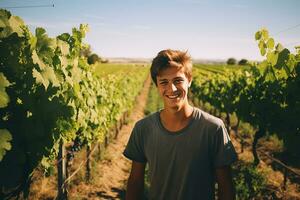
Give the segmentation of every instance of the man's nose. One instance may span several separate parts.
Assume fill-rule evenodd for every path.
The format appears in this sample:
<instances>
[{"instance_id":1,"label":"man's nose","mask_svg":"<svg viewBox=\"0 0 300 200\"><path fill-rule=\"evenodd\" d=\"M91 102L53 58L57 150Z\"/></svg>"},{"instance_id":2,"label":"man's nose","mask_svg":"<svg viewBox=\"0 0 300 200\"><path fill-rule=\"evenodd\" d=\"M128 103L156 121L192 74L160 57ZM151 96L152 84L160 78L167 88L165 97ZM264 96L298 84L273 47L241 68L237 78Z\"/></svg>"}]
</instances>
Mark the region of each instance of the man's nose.
<instances>
[{"instance_id":1,"label":"man's nose","mask_svg":"<svg viewBox=\"0 0 300 200\"><path fill-rule=\"evenodd\" d=\"M176 91L177 89L175 85L176 84L171 83L171 89L172 91Z\"/></svg>"}]
</instances>

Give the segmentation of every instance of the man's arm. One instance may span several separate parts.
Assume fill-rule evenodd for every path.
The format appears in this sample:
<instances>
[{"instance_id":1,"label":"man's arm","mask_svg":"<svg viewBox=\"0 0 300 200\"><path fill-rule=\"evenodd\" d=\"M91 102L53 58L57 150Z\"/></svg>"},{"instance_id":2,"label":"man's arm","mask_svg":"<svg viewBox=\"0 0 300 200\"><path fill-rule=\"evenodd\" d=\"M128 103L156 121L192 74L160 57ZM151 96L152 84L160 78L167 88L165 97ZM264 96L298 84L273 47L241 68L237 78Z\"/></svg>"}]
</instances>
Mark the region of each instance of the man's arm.
<instances>
[{"instance_id":1,"label":"man's arm","mask_svg":"<svg viewBox=\"0 0 300 200\"><path fill-rule=\"evenodd\" d=\"M127 185L126 198L124 199L129 200L138 200L142 199L142 197L144 189L144 182L145 166L146 164L133 161L132 164L131 172L128 181Z\"/></svg>"},{"instance_id":2,"label":"man's arm","mask_svg":"<svg viewBox=\"0 0 300 200\"><path fill-rule=\"evenodd\" d=\"M216 168L215 172L217 184L218 184L218 199L221 200L234 200L235 198L235 192L232 178L231 171L231 167L229 166L221 166L223 167Z\"/></svg>"}]
</instances>

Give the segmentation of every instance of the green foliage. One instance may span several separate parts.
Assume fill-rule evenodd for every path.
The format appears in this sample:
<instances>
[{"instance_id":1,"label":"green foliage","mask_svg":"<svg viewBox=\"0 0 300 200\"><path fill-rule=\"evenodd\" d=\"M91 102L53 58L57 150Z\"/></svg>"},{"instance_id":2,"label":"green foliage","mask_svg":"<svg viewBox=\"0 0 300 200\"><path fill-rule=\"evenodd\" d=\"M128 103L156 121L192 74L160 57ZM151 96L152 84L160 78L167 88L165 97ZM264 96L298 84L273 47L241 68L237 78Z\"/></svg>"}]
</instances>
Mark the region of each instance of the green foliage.
<instances>
[{"instance_id":1,"label":"green foliage","mask_svg":"<svg viewBox=\"0 0 300 200\"><path fill-rule=\"evenodd\" d=\"M235 58L229 58L226 63L228 64L226 65L235 65L237 61L236 60Z\"/></svg>"},{"instance_id":2,"label":"green foliage","mask_svg":"<svg viewBox=\"0 0 300 200\"><path fill-rule=\"evenodd\" d=\"M265 60L258 64L253 63L253 65L243 70L238 68L235 71L231 70L220 72L214 69L217 67L199 67L194 70L194 77L191 88L194 95L204 102L208 102L215 108L221 112L230 113L236 113L238 118L244 122L251 124L251 126L261 130L265 130L265 133L275 133L279 138L283 140L286 151L293 155L299 154L298 147L300 144L300 113L300 80L299 76L300 70L300 55L298 50L294 55L280 44L276 44L265 28L256 33L255 37L258 41L258 45L261 51L266 56Z\"/></svg>"},{"instance_id":3,"label":"green foliage","mask_svg":"<svg viewBox=\"0 0 300 200\"><path fill-rule=\"evenodd\" d=\"M263 193L266 186L266 175L261 172L259 172L255 166L251 164L244 163L242 164L235 164L233 168L234 174L234 182L236 193L236 199L242 199L240 200L247 199L255 199L260 198L264 195Z\"/></svg>"},{"instance_id":4,"label":"green foliage","mask_svg":"<svg viewBox=\"0 0 300 200\"><path fill-rule=\"evenodd\" d=\"M86 58L90 55L92 54L91 47L90 45L84 45L81 50L80 53L80 55Z\"/></svg>"},{"instance_id":5,"label":"green foliage","mask_svg":"<svg viewBox=\"0 0 300 200\"><path fill-rule=\"evenodd\" d=\"M0 129L0 161L2 160L6 152L7 151L11 149L11 145L10 141L12 140L12 137L10 133L7 129Z\"/></svg>"},{"instance_id":6,"label":"green foliage","mask_svg":"<svg viewBox=\"0 0 300 200\"><path fill-rule=\"evenodd\" d=\"M0 73L0 108L2 108L6 107L9 102L9 97L5 90L5 88L9 86L10 84L8 80L6 78L3 73Z\"/></svg>"},{"instance_id":7,"label":"green foliage","mask_svg":"<svg viewBox=\"0 0 300 200\"><path fill-rule=\"evenodd\" d=\"M89 55L87 59L88 64L91 64L89 65L94 64L98 62L101 62L101 58L96 54L94 53L90 55Z\"/></svg>"},{"instance_id":8,"label":"green foliage","mask_svg":"<svg viewBox=\"0 0 300 200\"><path fill-rule=\"evenodd\" d=\"M248 64L248 60L246 59L241 59L238 63L238 65L247 65Z\"/></svg>"},{"instance_id":9,"label":"green foliage","mask_svg":"<svg viewBox=\"0 0 300 200\"><path fill-rule=\"evenodd\" d=\"M108 77L97 77L93 70L80 55L81 49L85 46L82 42L88 28L84 25L80 25L79 29L73 28L72 34L64 33L54 38L48 37L44 28L37 28L34 36L20 18L11 15L8 11L0 10L0 90L1 94L0 103L0 154L1 158L0 167L0 196L18 195L23 190L28 190L32 172L40 164L47 168L51 168L52 162L56 157L58 152L58 142L62 139L71 144L77 137L85 144L90 146L92 142L103 140L106 132L120 117L123 113L132 107L135 98L142 86L147 74L146 70L134 71L126 74L122 73L117 73Z\"/></svg>"}]
</instances>

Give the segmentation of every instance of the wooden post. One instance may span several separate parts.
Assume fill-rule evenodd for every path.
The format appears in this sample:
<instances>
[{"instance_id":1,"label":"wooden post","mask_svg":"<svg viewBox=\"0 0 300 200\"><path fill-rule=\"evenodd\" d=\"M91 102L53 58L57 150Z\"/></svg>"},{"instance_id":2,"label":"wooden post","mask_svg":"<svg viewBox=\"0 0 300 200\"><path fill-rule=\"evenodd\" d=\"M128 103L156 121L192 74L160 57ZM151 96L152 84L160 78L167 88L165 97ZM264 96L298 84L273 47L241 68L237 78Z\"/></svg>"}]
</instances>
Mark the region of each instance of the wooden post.
<instances>
[{"instance_id":1,"label":"wooden post","mask_svg":"<svg viewBox=\"0 0 300 200\"><path fill-rule=\"evenodd\" d=\"M284 192L286 189L287 183L288 169L286 168L284 168L284 177L283 186Z\"/></svg>"},{"instance_id":2,"label":"wooden post","mask_svg":"<svg viewBox=\"0 0 300 200\"><path fill-rule=\"evenodd\" d=\"M244 151L244 148L245 142L243 137L241 137L241 153L245 152Z\"/></svg>"},{"instance_id":3,"label":"wooden post","mask_svg":"<svg viewBox=\"0 0 300 200\"><path fill-rule=\"evenodd\" d=\"M86 160L87 158L86 165L86 182L88 183L90 181L91 175L91 165L90 158L91 150L89 145L87 145L86 152Z\"/></svg>"},{"instance_id":4,"label":"wooden post","mask_svg":"<svg viewBox=\"0 0 300 200\"><path fill-rule=\"evenodd\" d=\"M108 134L110 134L108 131L105 136L105 138L104 142L105 148L107 147L109 142L108 139Z\"/></svg>"},{"instance_id":5,"label":"wooden post","mask_svg":"<svg viewBox=\"0 0 300 200\"><path fill-rule=\"evenodd\" d=\"M230 122L230 115L227 111L226 114L226 127L228 134L229 136L230 134L231 127Z\"/></svg>"},{"instance_id":6,"label":"wooden post","mask_svg":"<svg viewBox=\"0 0 300 200\"><path fill-rule=\"evenodd\" d=\"M63 139L61 139L59 145L58 163L58 167L57 165L58 171L58 191L57 200L66 200L68 199L67 188L67 184L65 184L65 181L67 177L66 160L65 148Z\"/></svg>"},{"instance_id":7,"label":"wooden post","mask_svg":"<svg viewBox=\"0 0 300 200\"><path fill-rule=\"evenodd\" d=\"M115 124L115 132L114 139L116 139L118 135L119 131L119 124L118 126L119 121L118 120Z\"/></svg>"},{"instance_id":8,"label":"wooden post","mask_svg":"<svg viewBox=\"0 0 300 200\"><path fill-rule=\"evenodd\" d=\"M100 161L101 159L101 143L100 142L96 145L98 145L98 150L97 157L97 161Z\"/></svg>"}]
</instances>

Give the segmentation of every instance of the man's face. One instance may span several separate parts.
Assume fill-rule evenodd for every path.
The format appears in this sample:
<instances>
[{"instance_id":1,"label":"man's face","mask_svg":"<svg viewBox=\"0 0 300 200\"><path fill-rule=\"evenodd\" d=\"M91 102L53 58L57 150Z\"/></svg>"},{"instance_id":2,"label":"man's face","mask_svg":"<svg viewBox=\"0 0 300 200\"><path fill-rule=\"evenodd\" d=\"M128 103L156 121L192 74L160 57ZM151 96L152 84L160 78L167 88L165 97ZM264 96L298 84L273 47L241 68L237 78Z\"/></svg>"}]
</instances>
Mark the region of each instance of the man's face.
<instances>
[{"instance_id":1,"label":"man's face","mask_svg":"<svg viewBox=\"0 0 300 200\"><path fill-rule=\"evenodd\" d=\"M179 68L173 67L172 66L160 72L158 76L157 77L157 86L159 93L162 98L164 102L164 107L179 110L185 105L188 104L187 98L188 88L190 84L191 80L188 79L185 74L183 68L177 69Z\"/></svg>"}]
</instances>

